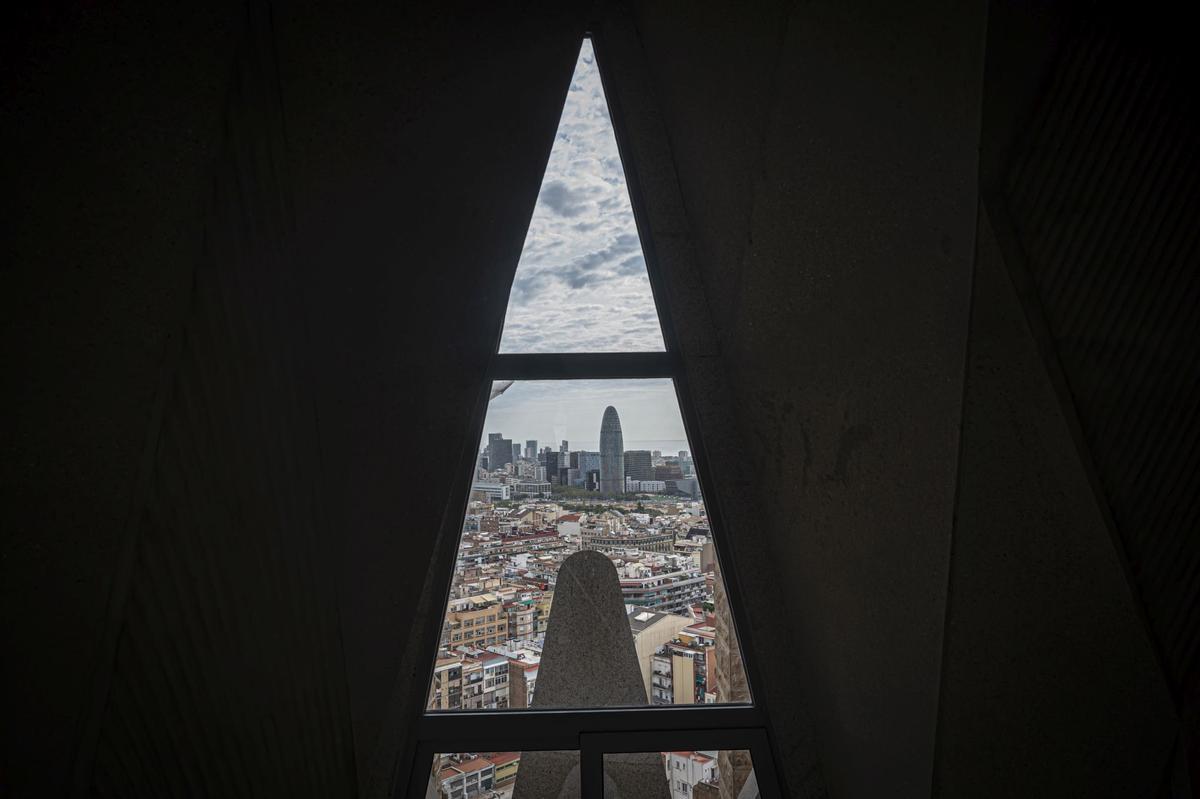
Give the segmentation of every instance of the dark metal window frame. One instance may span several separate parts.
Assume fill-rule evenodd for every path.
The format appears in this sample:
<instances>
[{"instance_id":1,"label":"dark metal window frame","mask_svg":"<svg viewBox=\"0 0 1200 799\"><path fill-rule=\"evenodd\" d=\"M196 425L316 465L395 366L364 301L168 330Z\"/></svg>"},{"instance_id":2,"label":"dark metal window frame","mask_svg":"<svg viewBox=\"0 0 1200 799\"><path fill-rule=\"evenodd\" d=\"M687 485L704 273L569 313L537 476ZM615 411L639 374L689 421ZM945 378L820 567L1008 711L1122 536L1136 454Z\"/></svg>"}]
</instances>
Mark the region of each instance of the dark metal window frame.
<instances>
[{"instance_id":1,"label":"dark metal window frame","mask_svg":"<svg viewBox=\"0 0 1200 799\"><path fill-rule=\"evenodd\" d=\"M419 797L425 794L433 758L438 752L578 750L581 758L581 795L586 799L603 797L603 756L607 753L649 752L707 749L750 751L760 794L766 799L782 797L782 782L775 766L775 751L765 710L754 702L754 686L760 684L743 608L741 584L721 513L698 424L698 413L691 398L649 226L645 218L637 173L627 147L619 100L604 67L602 25L593 23L580 39L591 38L608 105L665 347L664 351L649 352L521 354L499 353L500 333L476 403L460 465L464 478L451 496L440 527L433 567L442 580L442 602L434 611L443 614L452 584L455 559L477 454L475 444L481 439L494 380L672 379L698 479L705 490L704 501L742 659L751 696L750 704L557 709L501 709L482 711L424 711L419 722L404 796ZM430 626L430 639L420 651L435 651L441 624ZM431 661L423 696L428 696L434 673Z\"/></svg>"}]
</instances>

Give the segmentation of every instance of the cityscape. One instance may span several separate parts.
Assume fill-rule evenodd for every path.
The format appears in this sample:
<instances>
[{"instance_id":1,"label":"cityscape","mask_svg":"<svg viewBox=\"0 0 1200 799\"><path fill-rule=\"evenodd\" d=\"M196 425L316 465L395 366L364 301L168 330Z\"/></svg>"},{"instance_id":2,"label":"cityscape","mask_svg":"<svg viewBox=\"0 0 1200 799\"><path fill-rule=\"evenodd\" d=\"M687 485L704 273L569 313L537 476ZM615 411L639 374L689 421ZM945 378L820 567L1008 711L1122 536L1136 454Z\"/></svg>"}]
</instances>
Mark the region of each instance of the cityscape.
<instances>
[{"instance_id":1,"label":"cityscape","mask_svg":"<svg viewBox=\"0 0 1200 799\"><path fill-rule=\"evenodd\" d=\"M713 534L671 380L562 380L494 383L427 700L430 711L448 712L579 706L569 690L555 694L548 676L565 661L546 655L547 631L558 592L562 608L578 597L557 584L561 566L577 553L600 553L611 562L620 588L607 607L619 638L624 631L620 604L641 680L640 689L631 665L623 669L629 697L642 696L641 704L663 706L749 702L749 694L713 543ZM510 295L499 352L626 352L663 350L663 341L625 179L591 42L584 40ZM536 757L526 758L526 782L519 788L520 752L461 752L437 755L431 769L430 794L455 799L527 797L539 769ZM672 799L737 796L751 769L748 752L662 752L663 788ZM581 645L578 658L606 657ZM546 680L538 694L539 672Z\"/></svg>"},{"instance_id":2,"label":"cityscape","mask_svg":"<svg viewBox=\"0 0 1200 799\"><path fill-rule=\"evenodd\" d=\"M533 706L559 567L573 553L589 550L604 554L616 569L630 637L641 672L646 704L660 706L748 702L749 697L695 465L689 450L625 449L620 409L609 404L593 423L599 430L597 449L573 448L569 439L552 442L508 437L489 426L478 457L430 688L428 708L435 711L496 710ZM440 754L433 765L433 786L447 799L511 796L520 768L519 751ZM661 756L672 799L734 795L751 769L747 752L664 752Z\"/></svg>"}]
</instances>

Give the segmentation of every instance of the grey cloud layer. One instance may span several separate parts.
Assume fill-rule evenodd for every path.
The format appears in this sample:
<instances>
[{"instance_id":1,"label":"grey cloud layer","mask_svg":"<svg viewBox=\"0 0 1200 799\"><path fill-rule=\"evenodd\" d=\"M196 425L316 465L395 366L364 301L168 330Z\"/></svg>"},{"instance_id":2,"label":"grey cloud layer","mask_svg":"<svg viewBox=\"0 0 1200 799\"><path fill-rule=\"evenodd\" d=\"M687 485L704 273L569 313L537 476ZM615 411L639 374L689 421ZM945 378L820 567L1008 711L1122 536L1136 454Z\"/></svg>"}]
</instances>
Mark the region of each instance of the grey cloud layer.
<instances>
[{"instance_id":1,"label":"grey cloud layer","mask_svg":"<svg viewBox=\"0 0 1200 799\"><path fill-rule=\"evenodd\" d=\"M511 292L501 344L501 352L633 351L662 350L662 340L623 173L590 42L585 42L577 65Z\"/></svg>"}]
</instances>

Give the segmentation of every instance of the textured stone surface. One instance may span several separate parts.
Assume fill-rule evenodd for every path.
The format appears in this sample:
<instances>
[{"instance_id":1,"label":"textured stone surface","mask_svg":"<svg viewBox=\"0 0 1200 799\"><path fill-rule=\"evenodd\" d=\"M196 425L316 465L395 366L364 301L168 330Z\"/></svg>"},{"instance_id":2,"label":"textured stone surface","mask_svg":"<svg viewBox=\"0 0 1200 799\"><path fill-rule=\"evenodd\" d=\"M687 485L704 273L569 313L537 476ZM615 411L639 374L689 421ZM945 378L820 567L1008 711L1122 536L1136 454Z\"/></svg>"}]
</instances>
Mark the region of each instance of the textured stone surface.
<instances>
[{"instance_id":1,"label":"textured stone surface","mask_svg":"<svg viewBox=\"0 0 1200 799\"><path fill-rule=\"evenodd\" d=\"M244 8L233 2L194 3L170 8L153 2L132 2L101 9L78 3L16 9L3 25L0 135L3 139L0 256L0 358L5 370L0 468L0 637L4 724L0 724L0 792L7 796L56 796L68 790L79 734L96 703L94 678L109 629L113 593L128 565L138 480L145 470L150 428L161 405L165 371L177 353L203 237L202 212L221 136L220 121Z\"/></svg>"},{"instance_id":2,"label":"textured stone surface","mask_svg":"<svg viewBox=\"0 0 1200 799\"><path fill-rule=\"evenodd\" d=\"M642 706L648 703L623 604L617 572L608 557L596 551L579 551L566 559L559 570L533 702L534 708ZM578 752L528 752L523 755L513 799L540 799L544 797L577 795L578 787ZM666 799L669 795L659 753L635 753L605 758L606 780L629 799Z\"/></svg>"},{"instance_id":3,"label":"textured stone surface","mask_svg":"<svg viewBox=\"0 0 1200 799\"><path fill-rule=\"evenodd\" d=\"M985 3L766 3L750 16L718 3L636 3L637 46L649 65L648 77L628 79L628 102L661 115L676 175L664 175L649 132L634 131L632 148L645 198L694 395L701 398L700 421L747 605L751 647L746 666L761 677L755 692L776 721L781 769L794 796L876 797L927 797L931 786L974 232ZM672 192L683 195L682 207L659 210Z\"/></svg>"},{"instance_id":4,"label":"textured stone surface","mask_svg":"<svg viewBox=\"0 0 1200 799\"><path fill-rule=\"evenodd\" d=\"M421 712L445 595L443 577L428 569L444 516L461 514L462 507L448 507L450 495L470 478L461 456L471 447L469 422L489 358L500 335L507 296L576 58L586 5L575 0L524 5L368 3L345 8L319 2L287 6L276 22L298 232L300 259L312 329L311 352L332 522L341 545L338 559L339 609L360 786L367 796L390 796L398 769L406 769L414 714ZM411 458L414 445L429 451L429 458ZM424 483L430 490L405 492L401 487Z\"/></svg>"},{"instance_id":5,"label":"textured stone surface","mask_svg":"<svg viewBox=\"0 0 1200 799\"><path fill-rule=\"evenodd\" d=\"M3 358L7 372L3 531L4 790L15 796L64 796L75 765L96 794L385 796L405 768L443 598L427 567L466 450L468 420L493 345L589 4L263 3L36 7L5 26ZM608 45L613 98L638 116L627 120L630 177L645 190L649 244L662 268L697 413L742 585L757 695L775 720L775 739L792 796L890 796L971 795L1001 768L1060 769L1048 783L1099 785L1097 773L1149 774L1165 730L1156 681L1143 672L1142 638L1128 634L1127 608L1053 439L1030 421L1052 413L1035 380L972 399L963 509L980 521L954 544L955 584L942 713L938 704L974 227L983 3L633 3L633 27ZM1030 525L1018 542L980 534L1001 488L1020 500L1002 509ZM1097 766L1104 733L1136 729L1137 742ZM259 15L252 62L234 62L251 11ZM1020 90L996 118L1010 128L1036 90ZM957 737L934 756L935 719ZM247 94L275 64L278 89ZM1011 566L1017 544L1034 547L1022 571ZM1010 56L1024 64L1029 37L1018 34ZM1057 498L1080 511L1064 521Z\"/></svg>"},{"instance_id":6,"label":"textured stone surface","mask_svg":"<svg viewBox=\"0 0 1200 799\"><path fill-rule=\"evenodd\" d=\"M1145 795L1144 786L1157 785L1165 776L1176 739L1170 697L1108 531L1005 266L987 214L982 215L979 234L959 482L934 785L936 797L1080 796L1117 797Z\"/></svg>"},{"instance_id":7,"label":"textured stone surface","mask_svg":"<svg viewBox=\"0 0 1200 799\"><path fill-rule=\"evenodd\" d=\"M756 775L751 771L747 779L738 795L738 799L759 799L760 793L758 788Z\"/></svg>"},{"instance_id":8,"label":"textured stone surface","mask_svg":"<svg viewBox=\"0 0 1200 799\"><path fill-rule=\"evenodd\" d=\"M3 793L39 797L64 795L78 757L82 795L383 795L410 740L412 706L395 697L425 680L430 659L414 619L437 620L426 568L467 431L466 421L502 320L504 295L521 245L583 27L583 4L460 9L377 2L339 10L321 3L255 3L35 8L6 28L4 116L6 197L4 361L20 376L6 395L3 568L4 702ZM396 489L424 479L438 488L401 496ZM407 456L415 442L432 454L419 465Z\"/></svg>"},{"instance_id":9,"label":"textured stone surface","mask_svg":"<svg viewBox=\"0 0 1200 799\"><path fill-rule=\"evenodd\" d=\"M671 795L664 773L663 759L659 753L611 753L604 756L604 789L603 794L606 799L665 799Z\"/></svg>"},{"instance_id":10,"label":"textured stone surface","mask_svg":"<svg viewBox=\"0 0 1200 799\"><path fill-rule=\"evenodd\" d=\"M538 708L639 706L648 704L625 612L616 570L609 558L599 552L584 550L567 557L559 570L533 703Z\"/></svg>"}]
</instances>

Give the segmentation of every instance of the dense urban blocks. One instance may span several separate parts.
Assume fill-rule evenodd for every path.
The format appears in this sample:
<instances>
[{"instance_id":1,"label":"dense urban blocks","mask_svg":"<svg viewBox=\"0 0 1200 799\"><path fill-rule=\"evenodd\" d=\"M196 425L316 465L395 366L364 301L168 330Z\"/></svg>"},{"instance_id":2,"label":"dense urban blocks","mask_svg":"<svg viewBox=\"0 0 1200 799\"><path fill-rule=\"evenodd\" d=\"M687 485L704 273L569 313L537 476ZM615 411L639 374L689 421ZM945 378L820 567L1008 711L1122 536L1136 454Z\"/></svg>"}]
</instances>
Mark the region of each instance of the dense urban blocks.
<instances>
[{"instance_id":1,"label":"dense urban blocks","mask_svg":"<svg viewBox=\"0 0 1200 799\"><path fill-rule=\"evenodd\" d=\"M557 415L559 405L576 409L582 396L562 382L530 390L519 380L492 404L467 509L428 698L429 709L482 711L532 707L601 707L609 703L672 706L748 701L749 697L727 598L716 564L712 525L699 494L687 445L654 415L663 405L629 400L631 388L645 392L645 381L603 381L582 420L588 429L601 417L600 439L587 439L538 449L540 422ZM431 784L451 799L496 791L502 796L557 795L579 789L577 752L442 752L431 765ZM673 799L718 796L735 799L752 768L746 752L691 751L608 755L605 759L605 786L623 796L642 796L647 784L655 797L665 781ZM651 448L623 451L625 433L617 406L625 410L625 425L653 437L637 441ZM624 488L611 494L600 489L602 469ZM608 581L579 577L580 563L589 564ZM615 679L631 656L638 674ZM507 461L510 441L525 441L523 451ZM592 639L616 634L619 646Z\"/></svg>"}]
</instances>

